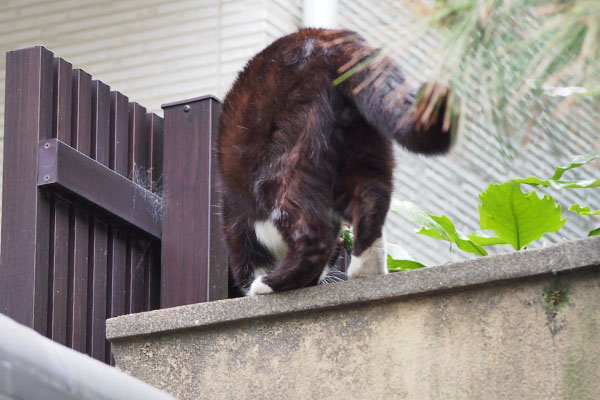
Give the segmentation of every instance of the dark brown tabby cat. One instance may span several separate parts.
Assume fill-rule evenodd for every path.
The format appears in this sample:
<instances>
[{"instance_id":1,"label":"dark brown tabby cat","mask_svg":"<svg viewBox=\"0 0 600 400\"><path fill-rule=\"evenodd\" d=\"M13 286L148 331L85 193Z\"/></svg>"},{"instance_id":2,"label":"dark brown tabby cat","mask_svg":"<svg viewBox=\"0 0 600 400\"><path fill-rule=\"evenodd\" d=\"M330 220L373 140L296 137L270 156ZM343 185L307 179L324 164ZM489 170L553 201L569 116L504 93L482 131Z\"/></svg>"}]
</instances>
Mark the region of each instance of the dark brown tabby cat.
<instances>
[{"instance_id":1,"label":"dark brown tabby cat","mask_svg":"<svg viewBox=\"0 0 600 400\"><path fill-rule=\"evenodd\" d=\"M390 204L393 166L392 139L411 151L426 154L445 153L449 148L452 139L444 119L446 98L435 107L411 107L416 95L409 93L399 67L387 57L380 55L353 32L305 29L276 41L248 62L224 100L218 143L219 163L224 180L223 209L225 234L231 251L231 276L242 293L252 296L307 286L325 280L335 251L342 221L351 221L356 239L347 277L352 278L387 273L382 227ZM373 60L338 86L332 84L343 72L369 58Z\"/></svg>"}]
</instances>

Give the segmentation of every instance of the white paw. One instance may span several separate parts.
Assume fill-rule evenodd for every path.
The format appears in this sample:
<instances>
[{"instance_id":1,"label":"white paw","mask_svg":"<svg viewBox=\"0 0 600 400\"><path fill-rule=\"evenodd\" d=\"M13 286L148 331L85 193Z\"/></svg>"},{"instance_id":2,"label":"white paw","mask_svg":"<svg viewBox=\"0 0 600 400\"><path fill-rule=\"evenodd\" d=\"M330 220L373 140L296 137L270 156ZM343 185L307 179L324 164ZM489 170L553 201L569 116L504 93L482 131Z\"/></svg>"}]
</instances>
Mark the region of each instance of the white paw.
<instances>
[{"instance_id":1,"label":"white paw","mask_svg":"<svg viewBox=\"0 0 600 400\"><path fill-rule=\"evenodd\" d=\"M263 277L264 276L258 276L253 282L250 287L248 291L248 295L252 297L254 297L260 295L268 294L273 293L273 289L262 281Z\"/></svg>"},{"instance_id":2,"label":"white paw","mask_svg":"<svg viewBox=\"0 0 600 400\"><path fill-rule=\"evenodd\" d=\"M386 253L384 245L385 241L381 237L374 242L372 246L367 249L359 256L352 256L351 262L348 268L347 273L349 279L353 279L362 277L380 275L388 273L386 262Z\"/></svg>"}]
</instances>

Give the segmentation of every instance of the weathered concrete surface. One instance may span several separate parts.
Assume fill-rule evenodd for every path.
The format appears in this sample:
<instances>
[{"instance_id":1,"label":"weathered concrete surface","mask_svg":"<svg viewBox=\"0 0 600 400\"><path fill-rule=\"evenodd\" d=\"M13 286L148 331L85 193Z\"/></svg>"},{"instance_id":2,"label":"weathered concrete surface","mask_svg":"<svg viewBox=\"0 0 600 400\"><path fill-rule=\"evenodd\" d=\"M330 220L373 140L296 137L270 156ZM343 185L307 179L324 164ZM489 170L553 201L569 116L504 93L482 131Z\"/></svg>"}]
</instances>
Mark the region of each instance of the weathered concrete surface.
<instances>
[{"instance_id":1,"label":"weathered concrete surface","mask_svg":"<svg viewBox=\"0 0 600 400\"><path fill-rule=\"evenodd\" d=\"M493 257L421 270L306 289L254 299L245 298L176 308L108 320L107 329L118 368L182 398L246 399L251 398L321 399L325 398L374 399L600 399L600 238L592 238L512 255Z\"/></svg>"}]
</instances>

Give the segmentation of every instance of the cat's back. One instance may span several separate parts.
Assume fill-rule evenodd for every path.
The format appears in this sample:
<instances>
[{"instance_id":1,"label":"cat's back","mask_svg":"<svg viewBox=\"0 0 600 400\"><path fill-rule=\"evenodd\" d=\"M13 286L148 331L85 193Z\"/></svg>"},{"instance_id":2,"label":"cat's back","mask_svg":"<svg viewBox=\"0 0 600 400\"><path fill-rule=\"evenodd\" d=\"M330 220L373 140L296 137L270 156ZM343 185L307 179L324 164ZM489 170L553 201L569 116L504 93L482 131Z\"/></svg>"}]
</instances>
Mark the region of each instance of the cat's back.
<instances>
[{"instance_id":1,"label":"cat's back","mask_svg":"<svg viewBox=\"0 0 600 400\"><path fill-rule=\"evenodd\" d=\"M303 105L320 96L330 96L335 90L330 82L337 76L337 63L334 48L339 48L339 42L350 36L352 32L340 30L304 29L278 39L250 60L239 75L224 100L221 117L219 138L217 143L221 167L229 186L241 188L247 185L248 171L255 170L260 163L264 164L267 157L275 158L291 149L297 139L298 126L307 120L301 114Z\"/></svg>"},{"instance_id":2,"label":"cat's back","mask_svg":"<svg viewBox=\"0 0 600 400\"><path fill-rule=\"evenodd\" d=\"M331 86L331 81L336 75L335 56L332 52L333 45L342 38L346 38L353 33L345 30L304 29L278 39L252 58L240 73L226 97L223 105L224 127L230 128L230 122L237 124L243 121L249 126L254 121L263 123L263 110L280 111L298 101L301 94L308 97L309 93L301 93L298 86L305 88L312 84L316 92L325 88L321 83L327 81Z\"/></svg>"}]
</instances>

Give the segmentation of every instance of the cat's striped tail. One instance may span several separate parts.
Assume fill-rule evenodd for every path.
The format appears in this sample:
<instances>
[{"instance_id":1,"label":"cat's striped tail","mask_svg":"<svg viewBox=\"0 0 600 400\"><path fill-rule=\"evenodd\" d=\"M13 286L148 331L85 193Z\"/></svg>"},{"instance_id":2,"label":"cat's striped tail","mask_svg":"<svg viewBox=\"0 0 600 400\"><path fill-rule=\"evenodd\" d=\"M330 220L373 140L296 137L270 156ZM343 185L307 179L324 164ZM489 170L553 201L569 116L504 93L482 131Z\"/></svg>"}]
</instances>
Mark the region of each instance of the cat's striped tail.
<instances>
[{"instance_id":1,"label":"cat's striped tail","mask_svg":"<svg viewBox=\"0 0 600 400\"><path fill-rule=\"evenodd\" d=\"M440 154L448 151L452 142L452 125L458 121L452 120L446 110L448 106L449 91L441 85L431 84L424 85L419 92L420 101L416 102L417 95L411 91L399 66L390 58L369 47L362 39L354 35L351 39L338 44L336 53L339 76L334 83L356 106L366 120L381 134L391 137L408 150L416 153L429 154Z\"/></svg>"}]
</instances>

